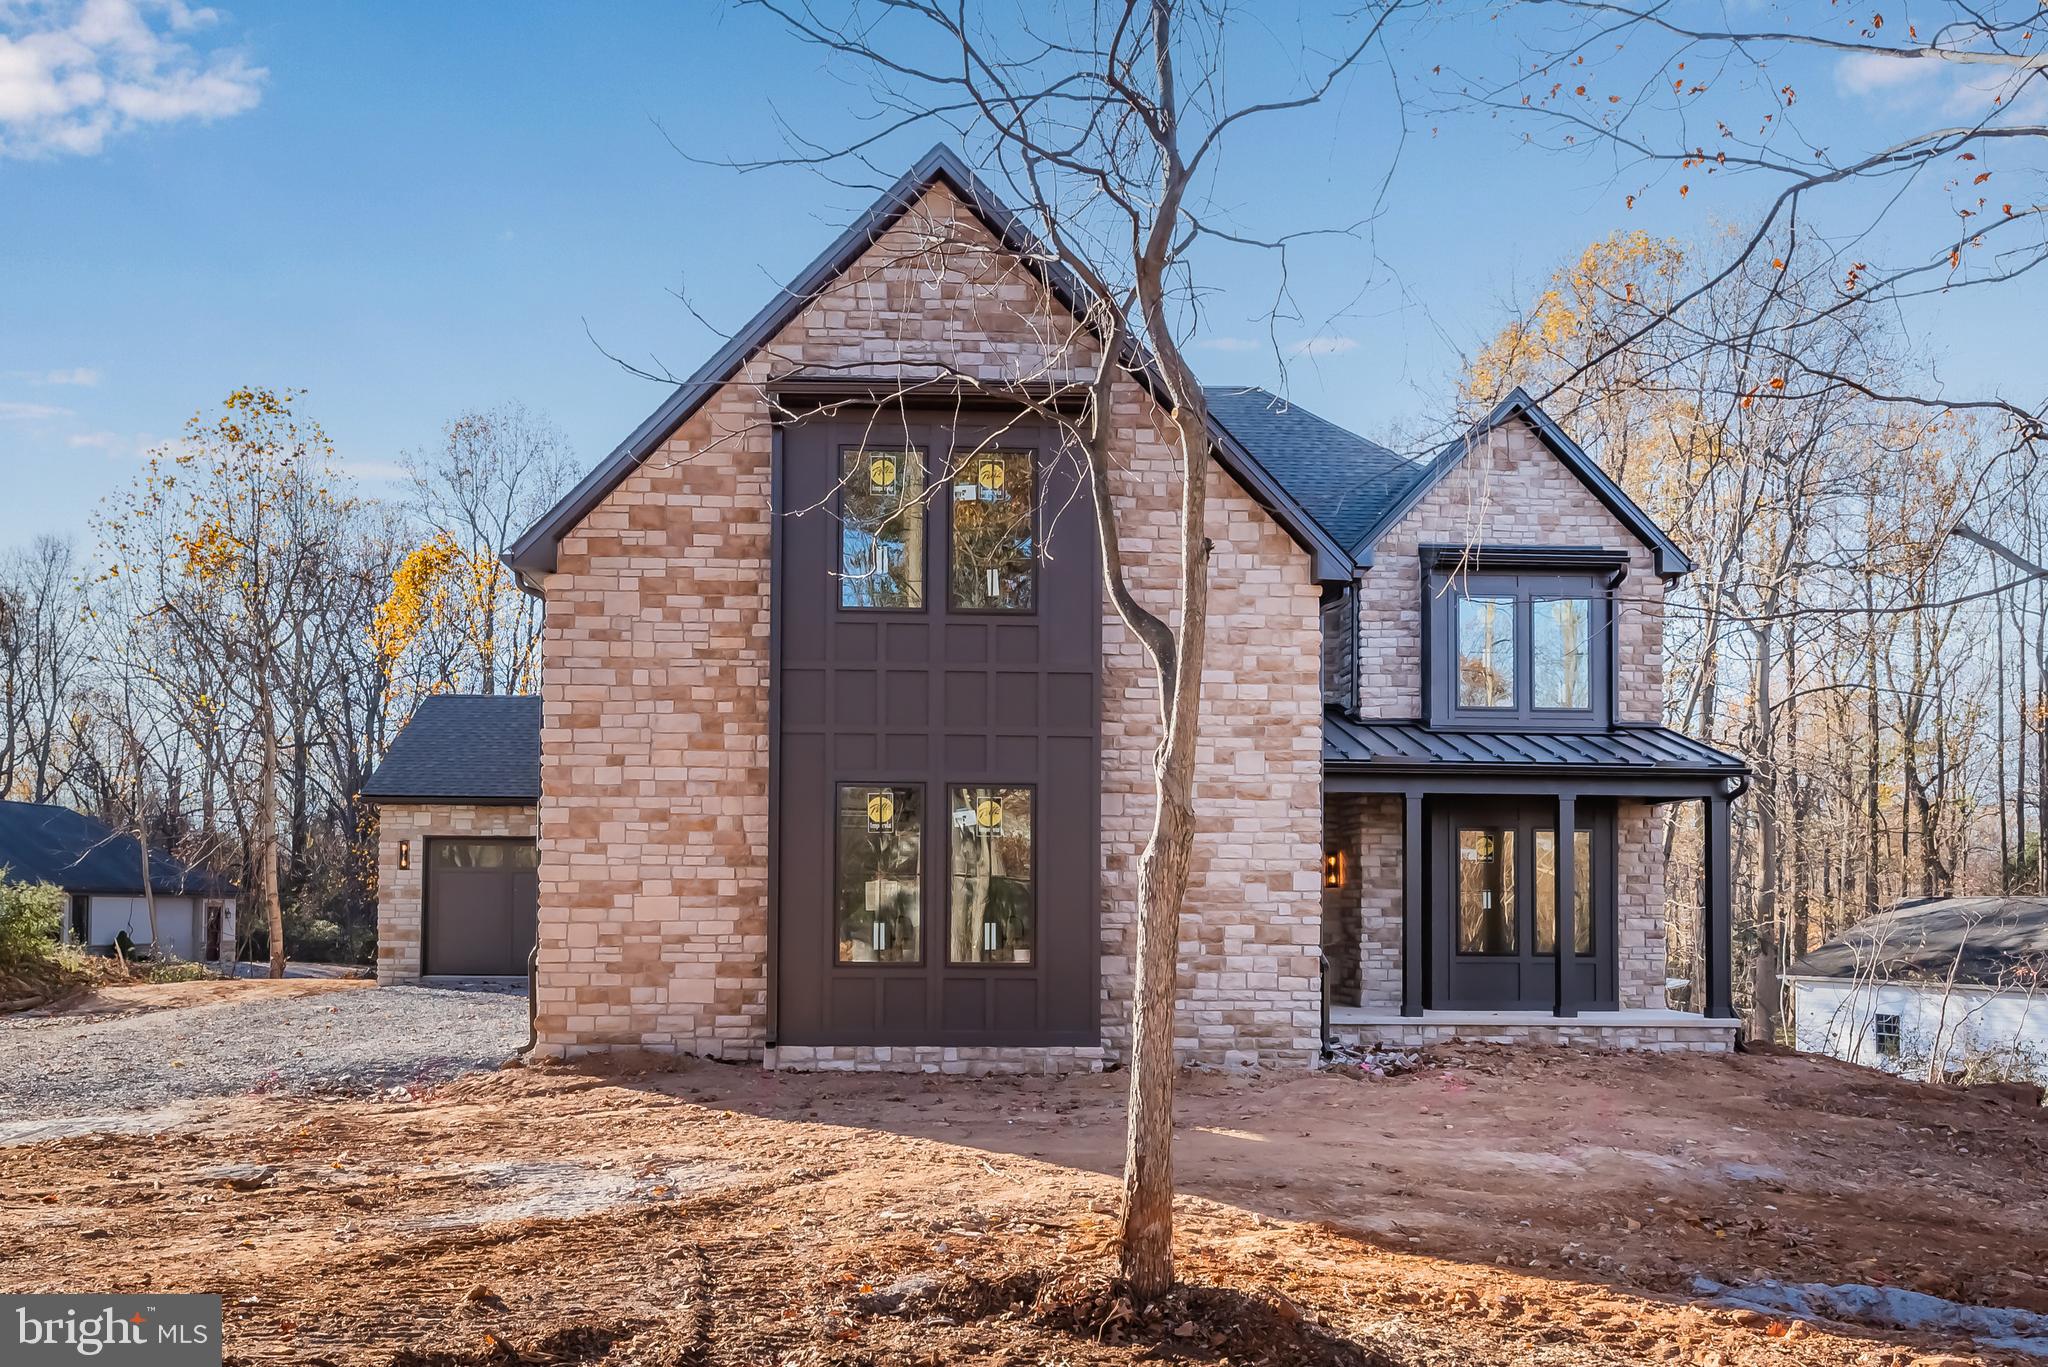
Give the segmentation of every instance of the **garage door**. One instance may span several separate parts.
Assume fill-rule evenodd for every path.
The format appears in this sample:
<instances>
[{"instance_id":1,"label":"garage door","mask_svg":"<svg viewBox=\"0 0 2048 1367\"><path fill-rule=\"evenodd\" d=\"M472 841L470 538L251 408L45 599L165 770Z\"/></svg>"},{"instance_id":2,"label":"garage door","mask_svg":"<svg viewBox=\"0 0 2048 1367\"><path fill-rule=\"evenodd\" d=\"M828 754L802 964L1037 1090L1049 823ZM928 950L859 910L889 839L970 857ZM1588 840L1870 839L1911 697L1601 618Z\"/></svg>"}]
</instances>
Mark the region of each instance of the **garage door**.
<instances>
[{"instance_id":1,"label":"garage door","mask_svg":"<svg viewBox=\"0 0 2048 1367\"><path fill-rule=\"evenodd\" d=\"M425 974L441 976L525 975L535 935L538 902L537 847L528 840L428 840L425 895Z\"/></svg>"}]
</instances>

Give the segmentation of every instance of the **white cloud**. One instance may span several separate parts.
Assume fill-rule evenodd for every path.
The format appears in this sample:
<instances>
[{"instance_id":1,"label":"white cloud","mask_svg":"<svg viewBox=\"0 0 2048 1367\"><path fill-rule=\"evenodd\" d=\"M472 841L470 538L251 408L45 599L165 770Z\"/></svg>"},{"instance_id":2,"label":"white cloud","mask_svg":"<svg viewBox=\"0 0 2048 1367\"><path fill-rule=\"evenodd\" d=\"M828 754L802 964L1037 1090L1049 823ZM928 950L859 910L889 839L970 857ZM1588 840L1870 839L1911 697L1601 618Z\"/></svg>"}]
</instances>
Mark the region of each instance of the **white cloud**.
<instances>
[{"instance_id":1,"label":"white cloud","mask_svg":"<svg viewBox=\"0 0 2048 1367\"><path fill-rule=\"evenodd\" d=\"M98 385L102 377L98 370L87 367L74 367L45 370L31 370L7 372L6 378L36 385L44 385L90 387Z\"/></svg>"},{"instance_id":2,"label":"white cloud","mask_svg":"<svg viewBox=\"0 0 2048 1367\"><path fill-rule=\"evenodd\" d=\"M1838 62L1835 72L1836 87L1847 94L1869 96L1922 85L1935 79L1940 73L1938 64L1934 60L1898 58L1866 53L1845 57Z\"/></svg>"},{"instance_id":3,"label":"white cloud","mask_svg":"<svg viewBox=\"0 0 2048 1367\"><path fill-rule=\"evenodd\" d=\"M2001 112L2011 119L2034 119L2048 111L2048 96L2034 70L1959 66L1934 59L1897 58L1874 54L1858 54L1840 59L1835 68L1836 87L1845 94L1883 101L1894 108L1926 115L1936 113L1975 122Z\"/></svg>"},{"instance_id":4,"label":"white cloud","mask_svg":"<svg viewBox=\"0 0 2048 1367\"><path fill-rule=\"evenodd\" d=\"M69 409L38 403L0 401L0 420L38 421L70 415Z\"/></svg>"},{"instance_id":5,"label":"white cloud","mask_svg":"<svg viewBox=\"0 0 2048 1367\"><path fill-rule=\"evenodd\" d=\"M138 127L195 120L207 122L244 112L257 104L267 72L233 50L203 51L190 39L218 21L217 12L175 0L0 0L0 156L92 155L100 151L110 136Z\"/></svg>"},{"instance_id":6,"label":"white cloud","mask_svg":"<svg viewBox=\"0 0 2048 1367\"><path fill-rule=\"evenodd\" d=\"M1318 356L1339 354L1356 349L1359 344L1355 338L1332 335L1322 335L1304 339L1292 345L1289 349L1292 354L1299 356Z\"/></svg>"}]
</instances>

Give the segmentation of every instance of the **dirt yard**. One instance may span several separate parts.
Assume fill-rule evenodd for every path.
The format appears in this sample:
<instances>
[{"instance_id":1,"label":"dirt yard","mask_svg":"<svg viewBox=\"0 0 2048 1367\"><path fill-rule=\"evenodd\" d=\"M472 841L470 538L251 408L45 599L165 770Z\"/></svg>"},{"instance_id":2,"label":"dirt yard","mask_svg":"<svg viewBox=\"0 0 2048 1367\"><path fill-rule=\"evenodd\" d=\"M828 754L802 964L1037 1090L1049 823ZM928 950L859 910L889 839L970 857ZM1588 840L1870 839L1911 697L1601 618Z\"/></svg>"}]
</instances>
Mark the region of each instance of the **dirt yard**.
<instances>
[{"instance_id":1,"label":"dirt yard","mask_svg":"<svg viewBox=\"0 0 2048 1367\"><path fill-rule=\"evenodd\" d=\"M1973 1304L2048 1310L2048 1121L2042 1113L1807 1059L1642 1057L1471 1048L1431 1053L1420 1071L1398 1078L1189 1076L1181 1104L1179 1268L1190 1289L1147 1315L1107 1291L1121 1137L1123 1077L980 1081L786 1074L704 1063L634 1075L540 1066L473 1075L408 1098L326 1102L249 1097L159 1134L105 1133L0 1149L0 1288L210 1290L226 1296L230 1361L500 1367L523 1363L874 1364L1187 1362L1377 1364L1881 1364L2031 1361L1957 1340L1778 1317L1699 1302L1692 1282L1817 1281L1906 1285Z\"/></svg>"}]
</instances>

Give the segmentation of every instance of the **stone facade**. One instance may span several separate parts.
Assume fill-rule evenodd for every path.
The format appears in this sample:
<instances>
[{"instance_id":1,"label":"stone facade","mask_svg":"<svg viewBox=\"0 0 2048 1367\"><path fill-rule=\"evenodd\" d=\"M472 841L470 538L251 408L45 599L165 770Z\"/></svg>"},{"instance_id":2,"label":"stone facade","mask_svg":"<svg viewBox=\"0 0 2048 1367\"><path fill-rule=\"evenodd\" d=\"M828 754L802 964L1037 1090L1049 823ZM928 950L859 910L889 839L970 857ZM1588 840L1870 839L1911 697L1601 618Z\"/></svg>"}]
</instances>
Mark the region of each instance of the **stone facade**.
<instances>
[{"instance_id":1,"label":"stone facade","mask_svg":"<svg viewBox=\"0 0 2048 1367\"><path fill-rule=\"evenodd\" d=\"M1447 1042L1563 1045L1652 1052L1729 1052L1734 1046L1738 1023L1677 1017L1677 1013L1657 1012L1658 1019L1605 1019L1599 1014L1589 1014L1565 1023L1527 1023L1420 1020L1332 1026L1339 1043L1358 1048L1416 1048Z\"/></svg>"},{"instance_id":2,"label":"stone facade","mask_svg":"<svg viewBox=\"0 0 2048 1367\"><path fill-rule=\"evenodd\" d=\"M1488 435L1374 546L1374 565L1361 576L1358 589L1359 714L1368 720L1408 720L1422 716L1420 547L1423 543L1597 546L1627 551L1630 571L1617 595L1618 720L1653 724L1662 721L1664 589L1651 552L1543 443L1532 425L1518 416ZM1346 890L1345 915L1356 920L1361 957L1356 1004L1372 1010L1397 1010L1400 1002L1401 808L1397 798L1367 798L1350 836L1360 874L1359 887ZM1617 992L1620 1008L1661 1008L1665 1002L1664 864L1657 807L1624 802L1617 820Z\"/></svg>"},{"instance_id":3,"label":"stone facade","mask_svg":"<svg viewBox=\"0 0 2048 1367\"><path fill-rule=\"evenodd\" d=\"M943 186L936 186L562 539L544 589L539 1052L553 1056L638 1048L760 1059L767 1043L768 833L771 379L815 367L917 373L933 365L996 382L1083 378L1093 361L1072 320ZM1203 822L1182 934L1181 1045L1187 1057L1212 1062L1308 1059L1317 1047L1320 799L1319 619L1309 556L1219 470L1209 529L1217 544L1200 787ZM1137 855L1151 820L1149 763L1157 730L1157 691L1139 646L1105 604L1103 1032L1109 1050L1125 1041ZM1124 451L1115 492L1137 594L1162 614L1171 608L1174 460L1157 407L1134 385L1124 386L1113 414ZM1004 1059L951 1051L777 1051L781 1065L803 1056L815 1066L998 1067Z\"/></svg>"},{"instance_id":4,"label":"stone facade","mask_svg":"<svg viewBox=\"0 0 2048 1367\"><path fill-rule=\"evenodd\" d=\"M1616 600L1620 684L1617 720L1655 724L1662 721L1664 591L1651 551L1546 447L1526 419L1517 416L1488 434L1374 546L1374 564L1359 581L1359 715L1369 720L1408 720L1422 717L1420 544L1590 545L1628 551L1630 569Z\"/></svg>"},{"instance_id":5,"label":"stone facade","mask_svg":"<svg viewBox=\"0 0 2048 1367\"><path fill-rule=\"evenodd\" d=\"M444 803L401 804L389 803L379 805L377 871L378 905L377 980L384 985L419 981L422 973L423 892L426 867L426 840L442 838L535 838L538 814L533 806ZM400 845L409 845L409 868L399 868Z\"/></svg>"}]
</instances>

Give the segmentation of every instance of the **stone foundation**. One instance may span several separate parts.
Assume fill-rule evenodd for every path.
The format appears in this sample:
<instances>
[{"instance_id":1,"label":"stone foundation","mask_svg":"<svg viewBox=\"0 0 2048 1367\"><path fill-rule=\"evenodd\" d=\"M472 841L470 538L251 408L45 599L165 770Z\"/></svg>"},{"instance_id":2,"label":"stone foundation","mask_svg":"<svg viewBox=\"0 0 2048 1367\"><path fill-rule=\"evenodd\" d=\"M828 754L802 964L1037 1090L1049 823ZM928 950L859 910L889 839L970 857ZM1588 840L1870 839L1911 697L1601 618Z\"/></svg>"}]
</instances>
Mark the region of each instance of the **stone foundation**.
<instances>
[{"instance_id":1,"label":"stone foundation","mask_svg":"<svg viewBox=\"0 0 2048 1367\"><path fill-rule=\"evenodd\" d=\"M764 1066L775 1071L919 1072L971 1076L1006 1075L1048 1075L1102 1071L1107 1056L1100 1046L1053 1046L1017 1048L917 1046L782 1046L766 1051Z\"/></svg>"},{"instance_id":2,"label":"stone foundation","mask_svg":"<svg viewBox=\"0 0 2048 1367\"><path fill-rule=\"evenodd\" d=\"M1728 1052L1734 1048L1738 1022L1714 1021L1680 1012L1656 1010L1592 1013L1567 1020L1539 1015L1512 1020L1509 1013L1432 1012L1416 1019L1351 1013L1333 1013L1331 1033L1338 1043L1357 1048L1415 1048L1454 1041L1503 1044L1541 1044L1652 1052Z\"/></svg>"}]
</instances>

